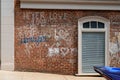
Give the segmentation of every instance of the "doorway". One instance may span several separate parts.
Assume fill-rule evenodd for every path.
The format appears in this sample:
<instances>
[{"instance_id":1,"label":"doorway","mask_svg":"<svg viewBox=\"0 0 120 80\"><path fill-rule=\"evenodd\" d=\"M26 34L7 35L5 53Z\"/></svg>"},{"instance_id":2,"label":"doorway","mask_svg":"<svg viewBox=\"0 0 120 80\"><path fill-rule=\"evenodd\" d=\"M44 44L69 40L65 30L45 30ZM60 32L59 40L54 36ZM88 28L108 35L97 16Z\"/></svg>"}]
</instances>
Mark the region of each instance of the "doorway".
<instances>
[{"instance_id":1,"label":"doorway","mask_svg":"<svg viewBox=\"0 0 120 80\"><path fill-rule=\"evenodd\" d=\"M108 40L109 36L108 33L109 27L108 29L109 25L109 21L106 19L102 17L96 16L88 16L90 17L85 17L80 19L78 23L78 75L96 75L98 74L94 71L93 66L104 66L108 65L108 60L107 56L108 48Z\"/></svg>"}]
</instances>

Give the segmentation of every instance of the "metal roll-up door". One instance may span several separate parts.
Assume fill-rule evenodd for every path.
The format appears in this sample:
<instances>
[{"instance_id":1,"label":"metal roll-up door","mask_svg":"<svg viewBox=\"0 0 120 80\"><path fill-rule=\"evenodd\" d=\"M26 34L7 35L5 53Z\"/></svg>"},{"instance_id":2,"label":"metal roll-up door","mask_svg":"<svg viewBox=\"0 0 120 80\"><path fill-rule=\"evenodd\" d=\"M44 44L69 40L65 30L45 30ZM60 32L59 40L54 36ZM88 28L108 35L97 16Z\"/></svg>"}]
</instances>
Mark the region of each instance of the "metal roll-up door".
<instances>
[{"instance_id":1,"label":"metal roll-up door","mask_svg":"<svg viewBox=\"0 0 120 80\"><path fill-rule=\"evenodd\" d=\"M103 32L83 32L82 35L82 73L95 73L93 69L93 66L104 66L105 64L105 33Z\"/></svg>"}]
</instances>

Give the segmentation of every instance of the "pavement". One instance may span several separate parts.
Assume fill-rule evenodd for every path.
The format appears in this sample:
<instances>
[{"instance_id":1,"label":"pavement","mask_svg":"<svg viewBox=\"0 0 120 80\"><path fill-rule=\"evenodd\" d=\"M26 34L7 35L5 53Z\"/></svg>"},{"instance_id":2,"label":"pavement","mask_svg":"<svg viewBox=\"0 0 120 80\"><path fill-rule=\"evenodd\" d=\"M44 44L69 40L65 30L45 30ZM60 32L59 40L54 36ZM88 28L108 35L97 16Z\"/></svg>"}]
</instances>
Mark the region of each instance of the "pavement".
<instances>
[{"instance_id":1,"label":"pavement","mask_svg":"<svg viewBox=\"0 0 120 80\"><path fill-rule=\"evenodd\" d=\"M107 80L102 77L81 77L69 75L63 75L53 74L45 73L31 72L23 72L9 71L0 71L0 80Z\"/></svg>"}]
</instances>

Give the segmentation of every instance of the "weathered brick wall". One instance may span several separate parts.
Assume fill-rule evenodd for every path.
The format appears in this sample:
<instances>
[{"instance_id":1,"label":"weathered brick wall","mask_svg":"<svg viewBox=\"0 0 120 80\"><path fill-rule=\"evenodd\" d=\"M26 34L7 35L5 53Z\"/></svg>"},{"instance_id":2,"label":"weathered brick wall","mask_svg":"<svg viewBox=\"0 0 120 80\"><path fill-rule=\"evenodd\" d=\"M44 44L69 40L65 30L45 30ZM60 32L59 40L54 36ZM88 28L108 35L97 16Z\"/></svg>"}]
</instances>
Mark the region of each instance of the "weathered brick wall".
<instances>
[{"instance_id":1,"label":"weathered brick wall","mask_svg":"<svg viewBox=\"0 0 120 80\"><path fill-rule=\"evenodd\" d=\"M112 12L110 16L109 14L110 18L111 25L110 28L110 40L109 44L110 48L109 46L109 53L110 57L109 61L110 59L110 64L111 66L120 67L120 11L118 12Z\"/></svg>"},{"instance_id":2,"label":"weathered brick wall","mask_svg":"<svg viewBox=\"0 0 120 80\"><path fill-rule=\"evenodd\" d=\"M20 9L20 5L19 0L16 1L15 10L15 70L24 71L35 71L46 72L64 74L73 74L77 73L77 60L78 54L77 50L78 42L78 31L77 33L78 25L78 19L79 19L86 16L101 16L106 18L110 20L111 21L110 36L110 42L112 42L112 38L115 37L116 37L116 42L118 39L118 35L120 38L120 12L118 11L95 11L75 10L40 10L24 9ZM116 62L115 66L119 66L118 60L120 60L118 55L117 57L117 55L119 51L116 51L109 56L111 56L110 61L111 59L110 65L113 66L113 61Z\"/></svg>"}]
</instances>

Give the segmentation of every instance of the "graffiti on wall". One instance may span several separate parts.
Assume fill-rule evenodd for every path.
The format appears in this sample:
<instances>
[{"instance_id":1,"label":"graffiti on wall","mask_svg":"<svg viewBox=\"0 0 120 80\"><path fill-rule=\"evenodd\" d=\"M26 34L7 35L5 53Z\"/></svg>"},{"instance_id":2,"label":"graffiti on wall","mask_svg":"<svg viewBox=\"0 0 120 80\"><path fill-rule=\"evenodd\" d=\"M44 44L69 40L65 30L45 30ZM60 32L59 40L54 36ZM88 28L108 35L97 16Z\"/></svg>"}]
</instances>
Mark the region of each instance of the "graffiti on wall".
<instances>
[{"instance_id":1,"label":"graffiti on wall","mask_svg":"<svg viewBox=\"0 0 120 80\"><path fill-rule=\"evenodd\" d=\"M85 16L103 16L108 18L109 17L111 28L112 28L110 33L111 35L114 34L113 36L110 36L111 40L110 43L110 47L109 52L110 50L111 65L115 64L115 65L120 63L119 55L120 51L119 45L120 41L118 28L116 29L112 26L120 25L120 17L117 12L117 16L116 14L116 11L112 13L110 12L112 11L104 11L106 12L100 11L101 12L95 11L80 11L74 10L76 11L66 10L23 10L22 9L21 14L19 10L15 18L16 18L15 35L15 53L18 59L16 59L20 62L16 62L16 64L20 64L20 63L28 61L28 64L32 65L29 67L35 69L35 68L40 70L44 68L50 68L52 69L51 72L56 71L58 69L60 70L67 71L71 71L75 68L76 69L75 65L77 64L77 56L76 56L78 52L77 48L78 40L77 42L78 37L77 36L78 34L77 29L78 23L78 19ZM45 62L44 67L38 67L36 66L40 64ZM64 63L62 64L66 66L61 66L61 64L56 65L55 62L58 62ZM27 58L28 55L30 57L30 61L29 59L25 59ZM57 69L54 70L53 67L57 67ZM26 66L22 65L24 69L27 65ZM113 30L116 32L111 33L112 31ZM18 16L18 14L21 15L23 16ZM23 22L21 25L20 23L23 21ZM52 62L52 59L56 59L54 60ZM23 60L23 56L25 56L24 58ZM63 60L61 60L61 56ZM34 61L31 60L32 58ZM71 65L72 63L74 66ZM18 56L21 55L21 57ZM46 64L46 63L48 63L50 64ZM71 69L69 70L66 69ZM34 56L34 60L33 58ZM70 62L70 66L69 65Z\"/></svg>"},{"instance_id":2,"label":"graffiti on wall","mask_svg":"<svg viewBox=\"0 0 120 80\"><path fill-rule=\"evenodd\" d=\"M21 44L25 43L24 44L26 43L35 42L37 46L38 45L39 45L40 42L46 42L46 38L48 37L44 36L40 36L34 37L35 36L31 37L26 38L26 37L22 39L21 40Z\"/></svg>"},{"instance_id":3,"label":"graffiti on wall","mask_svg":"<svg viewBox=\"0 0 120 80\"><path fill-rule=\"evenodd\" d=\"M46 46L47 44L48 48L48 56L52 56L58 54L62 55L64 57L66 54L71 53L77 53L77 49L75 48L66 48L64 47L69 47L73 44L75 44L71 41L74 41L73 36L72 38L70 34L72 33L71 29L72 31L71 27L70 29L64 29L64 27L58 28L48 28L44 30L45 29L41 30L43 29L40 30L36 27L29 27L23 26L18 28L15 30L19 33L16 33L17 37L17 41L18 40L20 44L24 44L25 45L25 49L24 49L26 54L31 54L31 51L36 48L42 47L41 45L43 41L44 42L46 43L44 45ZM40 42L41 44L39 44Z\"/></svg>"},{"instance_id":4,"label":"graffiti on wall","mask_svg":"<svg viewBox=\"0 0 120 80\"><path fill-rule=\"evenodd\" d=\"M77 35L73 33L75 32L72 31L75 31L71 29L73 28L67 27L69 28L66 27L65 29L65 26L61 26L60 28L55 28L54 30L54 34L53 39L54 37L54 42L48 49L48 56L52 57L53 56L57 55L58 57L60 55L64 57L65 56L68 54L71 54L76 53L77 55L77 48L70 48L74 43L74 37L72 37L72 35L70 34L72 34Z\"/></svg>"},{"instance_id":5,"label":"graffiti on wall","mask_svg":"<svg viewBox=\"0 0 120 80\"><path fill-rule=\"evenodd\" d=\"M120 15L118 14L114 15L116 14L111 14L110 17L109 16L111 26L110 29L111 33L110 31L110 36L109 49L109 54L110 58L109 56L110 62L110 66L120 67L119 64L120 66Z\"/></svg>"},{"instance_id":6,"label":"graffiti on wall","mask_svg":"<svg viewBox=\"0 0 120 80\"><path fill-rule=\"evenodd\" d=\"M69 27L67 28L66 28L62 26L60 28L56 29L55 28L55 33L54 38L56 41L60 43L60 42L64 41L67 46L69 46L73 45L75 40L74 41L75 37L77 41L76 35L78 34L76 33L75 33L73 29ZM73 34L74 34L74 35L73 36Z\"/></svg>"},{"instance_id":7,"label":"graffiti on wall","mask_svg":"<svg viewBox=\"0 0 120 80\"><path fill-rule=\"evenodd\" d=\"M114 36L113 36L109 45L110 45L109 49L110 53L110 65L113 66L118 66L120 63L120 32L114 32Z\"/></svg>"},{"instance_id":8,"label":"graffiti on wall","mask_svg":"<svg viewBox=\"0 0 120 80\"><path fill-rule=\"evenodd\" d=\"M111 54L115 54L120 52L120 32L115 32L115 36L113 37L112 38L110 44L109 43L110 47L109 50Z\"/></svg>"},{"instance_id":9,"label":"graffiti on wall","mask_svg":"<svg viewBox=\"0 0 120 80\"><path fill-rule=\"evenodd\" d=\"M38 26L46 24L47 20L46 22L45 13L43 12L24 12L23 15L23 20L25 20L26 25L25 26L31 27Z\"/></svg>"},{"instance_id":10,"label":"graffiti on wall","mask_svg":"<svg viewBox=\"0 0 120 80\"><path fill-rule=\"evenodd\" d=\"M64 23L65 20L67 20L69 14L65 13L61 13L60 15L56 12L47 12L47 15L46 12L23 12L23 19L25 22L25 26L31 27L35 26L39 26L46 27L44 26L51 22L53 24L58 23L58 21L62 21Z\"/></svg>"},{"instance_id":11,"label":"graffiti on wall","mask_svg":"<svg viewBox=\"0 0 120 80\"><path fill-rule=\"evenodd\" d=\"M37 51L36 52L36 53L40 53L42 48L40 47L47 46L49 45L47 43L48 41L51 36L51 32L49 30L53 31L51 30L53 29L41 29L40 31L38 27L30 27L24 26L20 26L16 28L16 34L15 32L16 38L16 45L18 49L19 47L19 49L23 47L25 48L23 49L22 49L26 55L30 56L30 54L31 54L35 51L33 50L38 49ZM39 49L37 48L41 48Z\"/></svg>"},{"instance_id":12,"label":"graffiti on wall","mask_svg":"<svg viewBox=\"0 0 120 80\"><path fill-rule=\"evenodd\" d=\"M76 55L77 53L77 48L66 48L62 47L60 48L48 48L48 56L52 57L53 56L57 56L62 55L63 57L67 55L68 54L72 54Z\"/></svg>"}]
</instances>

